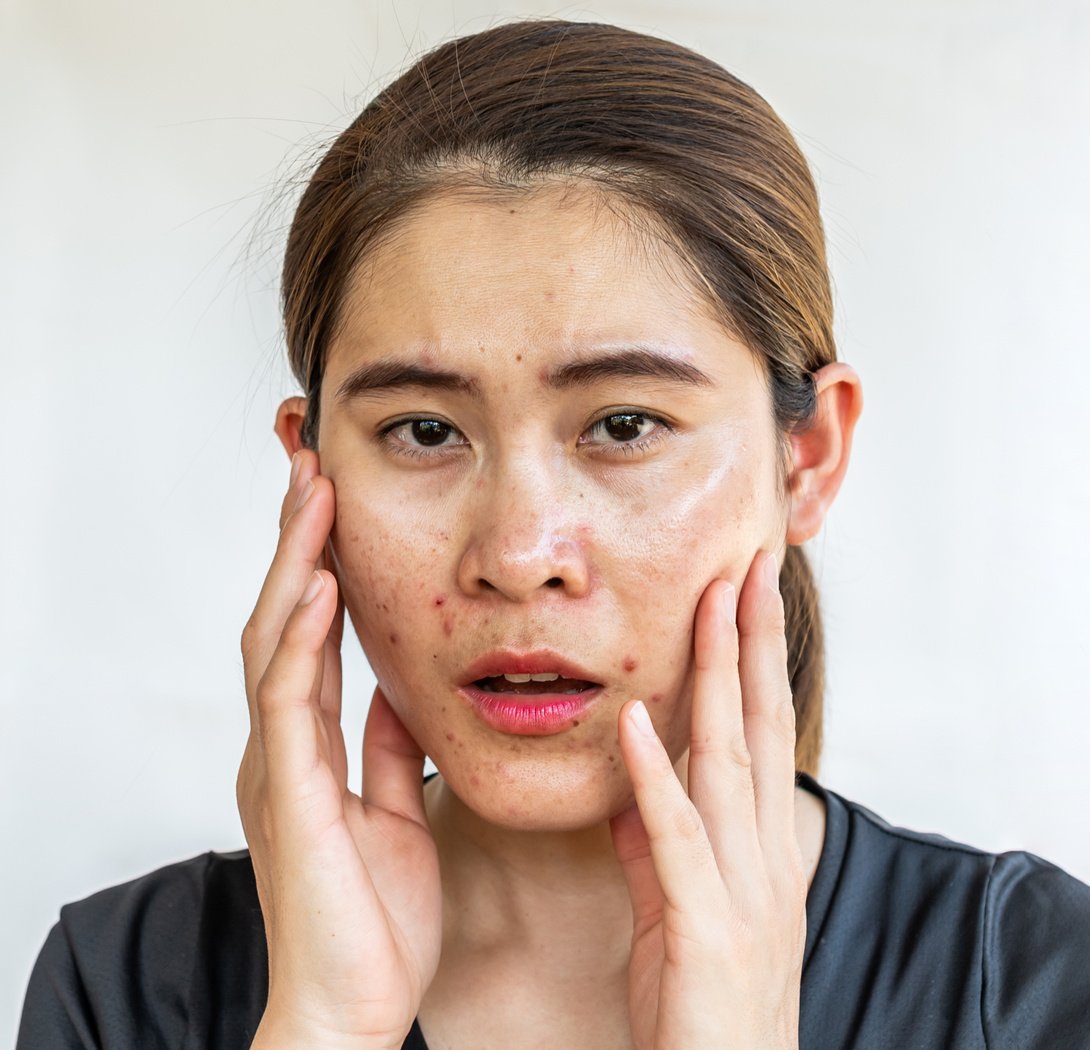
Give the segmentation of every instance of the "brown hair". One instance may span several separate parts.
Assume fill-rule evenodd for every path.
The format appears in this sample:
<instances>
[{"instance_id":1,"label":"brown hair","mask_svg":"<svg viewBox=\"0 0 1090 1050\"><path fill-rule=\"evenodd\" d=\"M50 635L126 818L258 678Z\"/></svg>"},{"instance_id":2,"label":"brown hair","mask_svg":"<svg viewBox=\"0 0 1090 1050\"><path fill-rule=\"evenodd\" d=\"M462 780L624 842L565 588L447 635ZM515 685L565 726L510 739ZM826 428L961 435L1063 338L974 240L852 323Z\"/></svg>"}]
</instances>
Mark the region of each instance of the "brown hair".
<instances>
[{"instance_id":1,"label":"brown hair","mask_svg":"<svg viewBox=\"0 0 1090 1050\"><path fill-rule=\"evenodd\" d=\"M831 296L816 192L808 166L791 134L762 97L709 59L673 43L608 25L547 20L511 22L445 43L428 53L375 98L325 152L305 189L291 226L282 276L282 301L290 363L309 400L303 439L316 447L319 395L326 354L339 326L346 287L370 248L428 196L460 184L518 191L554 178L574 178L595 186L675 248L728 330L747 344L763 364L783 449L781 479L786 480L788 436L811 423L817 406L811 373L835 358ZM781 577L786 609L789 670L796 713L796 768L816 776L821 752L824 661L822 629L812 572L802 549L789 546Z\"/></svg>"}]
</instances>

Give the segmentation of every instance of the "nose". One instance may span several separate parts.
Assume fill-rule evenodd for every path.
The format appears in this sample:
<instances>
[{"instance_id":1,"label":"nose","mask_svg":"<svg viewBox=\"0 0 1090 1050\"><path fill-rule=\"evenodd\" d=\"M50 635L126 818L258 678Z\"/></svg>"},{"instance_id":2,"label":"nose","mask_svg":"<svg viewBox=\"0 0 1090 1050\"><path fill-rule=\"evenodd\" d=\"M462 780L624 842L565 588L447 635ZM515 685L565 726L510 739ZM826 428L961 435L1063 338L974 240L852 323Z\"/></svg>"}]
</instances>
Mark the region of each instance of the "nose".
<instances>
[{"instance_id":1,"label":"nose","mask_svg":"<svg viewBox=\"0 0 1090 1050\"><path fill-rule=\"evenodd\" d=\"M585 542L570 512L574 500L536 470L480 485L472 514L472 526L457 570L458 584L463 593L475 598L495 592L514 602L524 603L546 591L554 590L570 597L583 597L590 591L591 573Z\"/></svg>"}]
</instances>

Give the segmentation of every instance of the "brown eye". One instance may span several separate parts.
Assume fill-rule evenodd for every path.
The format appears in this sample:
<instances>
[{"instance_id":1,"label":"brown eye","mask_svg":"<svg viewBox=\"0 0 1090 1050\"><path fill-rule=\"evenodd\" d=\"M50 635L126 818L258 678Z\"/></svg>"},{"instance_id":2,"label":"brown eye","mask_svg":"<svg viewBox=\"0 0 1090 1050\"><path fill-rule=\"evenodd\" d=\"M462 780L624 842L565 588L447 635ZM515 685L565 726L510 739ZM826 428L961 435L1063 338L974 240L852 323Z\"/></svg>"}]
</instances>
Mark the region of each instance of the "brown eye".
<instances>
[{"instance_id":1,"label":"brown eye","mask_svg":"<svg viewBox=\"0 0 1090 1050\"><path fill-rule=\"evenodd\" d=\"M453 427L438 420L426 419L412 421L411 428L412 436L420 444L426 446L434 446L443 444L453 431Z\"/></svg>"},{"instance_id":2,"label":"brown eye","mask_svg":"<svg viewBox=\"0 0 1090 1050\"><path fill-rule=\"evenodd\" d=\"M643 436L643 427L647 421L645 416L633 413L623 413L609 416L601 421L603 428L608 435L616 441L627 442L635 440Z\"/></svg>"}]
</instances>

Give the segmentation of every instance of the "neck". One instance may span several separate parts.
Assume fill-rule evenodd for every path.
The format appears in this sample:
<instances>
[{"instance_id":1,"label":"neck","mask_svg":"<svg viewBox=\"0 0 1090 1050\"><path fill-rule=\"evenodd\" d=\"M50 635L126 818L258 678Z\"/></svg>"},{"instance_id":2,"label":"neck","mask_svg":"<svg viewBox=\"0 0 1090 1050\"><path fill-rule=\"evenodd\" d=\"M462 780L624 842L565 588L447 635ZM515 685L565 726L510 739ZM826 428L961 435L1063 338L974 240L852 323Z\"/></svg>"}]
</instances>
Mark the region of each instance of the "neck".
<instances>
[{"instance_id":1,"label":"neck","mask_svg":"<svg viewBox=\"0 0 1090 1050\"><path fill-rule=\"evenodd\" d=\"M426 785L425 794L428 815L438 848L444 895L444 951L524 953L532 945L539 962L550 944L562 944L569 971L574 948L600 976L602 966L612 964L620 971L626 963L631 931L630 906L622 872L613 849L608 823L569 832L525 832L499 827L483 820L453 793L439 775ZM577 951L581 941L587 952Z\"/></svg>"}]
</instances>

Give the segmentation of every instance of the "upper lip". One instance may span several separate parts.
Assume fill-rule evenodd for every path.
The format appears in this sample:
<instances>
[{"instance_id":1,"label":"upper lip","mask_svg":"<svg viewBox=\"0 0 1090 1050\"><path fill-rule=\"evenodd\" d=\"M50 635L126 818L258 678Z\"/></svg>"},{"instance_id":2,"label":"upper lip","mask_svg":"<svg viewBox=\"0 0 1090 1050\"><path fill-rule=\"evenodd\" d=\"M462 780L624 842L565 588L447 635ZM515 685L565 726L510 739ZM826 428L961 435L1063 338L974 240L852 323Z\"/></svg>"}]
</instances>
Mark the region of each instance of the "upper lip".
<instances>
[{"instance_id":1,"label":"upper lip","mask_svg":"<svg viewBox=\"0 0 1090 1050\"><path fill-rule=\"evenodd\" d=\"M552 651L546 650L537 650L530 652L521 652L513 650L496 650L473 661L466 670L461 685L467 685L484 678L501 676L505 674L534 674L555 673L564 678L598 684L598 680L589 672L570 660Z\"/></svg>"}]
</instances>

